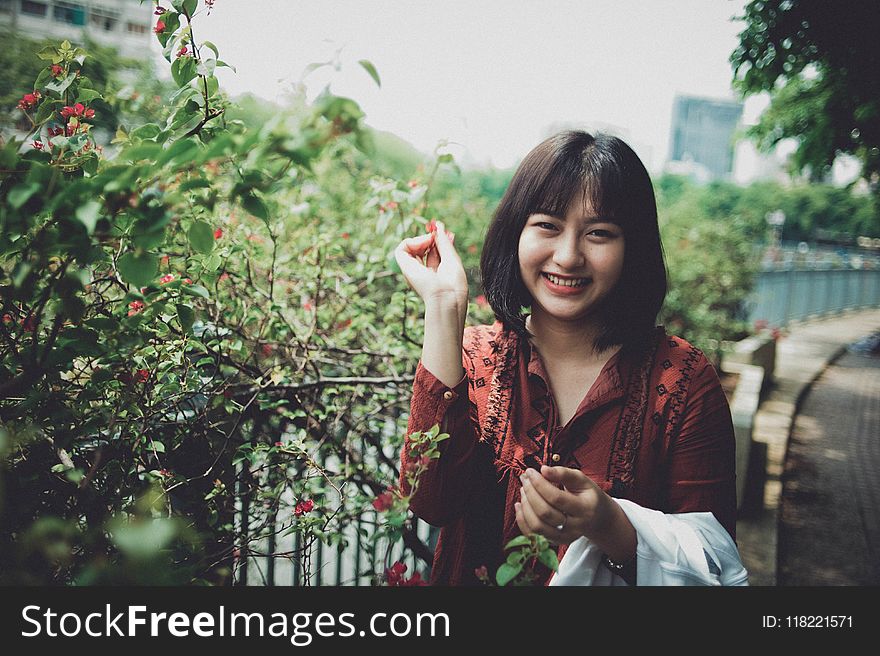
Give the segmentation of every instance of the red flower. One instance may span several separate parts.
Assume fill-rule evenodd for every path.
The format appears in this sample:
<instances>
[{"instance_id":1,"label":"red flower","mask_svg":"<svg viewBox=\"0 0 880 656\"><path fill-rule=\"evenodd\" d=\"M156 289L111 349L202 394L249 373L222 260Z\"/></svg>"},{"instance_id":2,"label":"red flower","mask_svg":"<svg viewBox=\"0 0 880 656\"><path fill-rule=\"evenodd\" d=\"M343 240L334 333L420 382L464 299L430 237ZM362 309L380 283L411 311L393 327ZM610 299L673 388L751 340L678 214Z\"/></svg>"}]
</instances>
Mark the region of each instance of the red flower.
<instances>
[{"instance_id":1,"label":"red flower","mask_svg":"<svg viewBox=\"0 0 880 656\"><path fill-rule=\"evenodd\" d=\"M269 344L262 344L261 346L261 350L264 356L269 356L272 354L273 350L271 345Z\"/></svg>"},{"instance_id":2,"label":"red flower","mask_svg":"<svg viewBox=\"0 0 880 656\"><path fill-rule=\"evenodd\" d=\"M35 332L37 328L37 324L36 317L31 314L21 320L21 324L23 329L29 332Z\"/></svg>"},{"instance_id":3,"label":"red flower","mask_svg":"<svg viewBox=\"0 0 880 656\"><path fill-rule=\"evenodd\" d=\"M175 56L178 58L189 55L188 54L188 49L186 45L183 45L178 51Z\"/></svg>"},{"instance_id":4,"label":"red flower","mask_svg":"<svg viewBox=\"0 0 880 656\"><path fill-rule=\"evenodd\" d=\"M162 266L167 266L169 263L169 259L170 259L168 255L165 255L161 257L160 261Z\"/></svg>"},{"instance_id":5,"label":"red flower","mask_svg":"<svg viewBox=\"0 0 880 656\"><path fill-rule=\"evenodd\" d=\"M340 236L344 239L348 239L350 238L350 234L347 232L343 232Z\"/></svg>"},{"instance_id":6,"label":"red flower","mask_svg":"<svg viewBox=\"0 0 880 656\"><path fill-rule=\"evenodd\" d=\"M222 281L227 279L230 277L228 273L226 272L224 272L220 275L219 280Z\"/></svg>"},{"instance_id":7,"label":"red flower","mask_svg":"<svg viewBox=\"0 0 880 656\"><path fill-rule=\"evenodd\" d=\"M389 586L398 586L401 584L403 575L408 567L399 561L397 561L390 568L386 568L386 579Z\"/></svg>"},{"instance_id":8,"label":"red flower","mask_svg":"<svg viewBox=\"0 0 880 656\"><path fill-rule=\"evenodd\" d=\"M431 219L427 224L426 229L428 233L436 232L437 228L436 222L435 219Z\"/></svg>"},{"instance_id":9,"label":"red flower","mask_svg":"<svg viewBox=\"0 0 880 656\"><path fill-rule=\"evenodd\" d=\"M419 186L419 182L416 180L411 180L407 183L409 187L409 188L413 189Z\"/></svg>"},{"instance_id":10,"label":"red flower","mask_svg":"<svg viewBox=\"0 0 880 656\"><path fill-rule=\"evenodd\" d=\"M398 203L394 201L389 201L386 206L388 210L392 210L397 208L398 207Z\"/></svg>"},{"instance_id":11,"label":"red flower","mask_svg":"<svg viewBox=\"0 0 880 656\"><path fill-rule=\"evenodd\" d=\"M222 228L218 228L213 232L215 240L219 239L223 236L223 232Z\"/></svg>"},{"instance_id":12,"label":"red flower","mask_svg":"<svg viewBox=\"0 0 880 656\"><path fill-rule=\"evenodd\" d=\"M7 325L11 325L14 321L13 317L9 313L5 313L2 318L3 323Z\"/></svg>"},{"instance_id":13,"label":"red flower","mask_svg":"<svg viewBox=\"0 0 880 656\"><path fill-rule=\"evenodd\" d=\"M309 512L314 508L314 502L310 499L297 503L295 508L294 513L297 517Z\"/></svg>"},{"instance_id":14,"label":"red flower","mask_svg":"<svg viewBox=\"0 0 880 656\"><path fill-rule=\"evenodd\" d=\"M422 579L420 573L416 572L408 579L404 579L403 576L407 569L407 566L399 561L397 561L391 567L386 569L386 580L388 585L392 587L426 586L428 583Z\"/></svg>"},{"instance_id":15,"label":"red flower","mask_svg":"<svg viewBox=\"0 0 880 656\"><path fill-rule=\"evenodd\" d=\"M339 322L335 325L335 330L339 331L340 330L344 329L350 326L352 322L352 318L350 318L343 321Z\"/></svg>"},{"instance_id":16,"label":"red flower","mask_svg":"<svg viewBox=\"0 0 880 656\"><path fill-rule=\"evenodd\" d=\"M168 273L160 278L159 282L161 283L159 284L165 284L173 281L175 278L174 274L170 273Z\"/></svg>"},{"instance_id":17,"label":"red flower","mask_svg":"<svg viewBox=\"0 0 880 656\"><path fill-rule=\"evenodd\" d=\"M160 16L165 13L167 12L167 10L161 6L157 6L154 11L154 15Z\"/></svg>"},{"instance_id":18,"label":"red flower","mask_svg":"<svg viewBox=\"0 0 880 656\"><path fill-rule=\"evenodd\" d=\"M37 140L35 140L32 144L32 148L39 150L43 150L44 146L44 145L41 141Z\"/></svg>"},{"instance_id":19,"label":"red flower","mask_svg":"<svg viewBox=\"0 0 880 656\"><path fill-rule=\"evenodd\" d=\"M149 379L150 373L148 369L140 369L135 371L134 378L135 382L145 383Z\"/></svg>"},{"instance_id":20,"label":"red flower","mask_svg":"<svg viewBox=\"0 0 880 656\"><path fill-rule=\"evenodd\" d=\"M307 301L302 304L302 307L307 311L311 311L313 310L313 306L311 302Z\"/></svg>"},{"instance_id":21,"label":"red flower","mask_svg":"<svg viewBox=\"0 0 880 656\"><path fill-rule=\"evenodd\" d=\"M182 281L185 284L192 284L193 282L190 278L186 277L188 278L183 278Z\"/></svg>"},{"instance_id":22,"label":"red flower","mask_svg":"<svg viewBox=\"0 0 880 656\"><path fill-rule=\"evenodd\" d=\"M57 64L52 64L51 69L52 76L56 78L63 74L63 67Z\"/></svg>"},{"instance_id":23,"label":"red flower","mask_svg":"<svg viewBox=\"0 0 880 656\"><path fill-rule=\"evenodd\" d=\"M159 474L163 476L164 477L169 477L174 476L172 472L168 470L163 468L163 469L159 470Z\"/></svg>"},{"instance_id":24,"label":"red flower","mask_svg":"<svg viewBox=\"0 0 880 656\"><path fill-rule=\"evenodd\" d=\"M274 446L281 447L283 446L283 443L280 441L276 441L274 444Z\"/></svg>"},{"instance_id":25,"label":"red flower","mask_svg":"<svg viewBox=\"0 0 880 656\"><path fill-rule=\"evenodd\" d=\"M35 106L39 100L41 96L37 90L32 93L24 94L17 106L20 110L26 110L31 108Z\"/></svg>"},{"instance_id":26,"label":"red flower","mask_svg":"<svg viewBox=\"0 0 880 656\"><path fill-rule=\"evenodd\" d=\"M82 103L77 103L73 106L67 106L63 107L60 113L62 117L67 118L71 116L79 117L83 115L86 110ZM94 113L92 110L92 116Z\"/></svg>"},{"instance_id":27,"label":"red flower","mask_svg":"<svg viewBox=\"0 0 880 656\"><path fill-rule=\"evenodd\" d=\"M129 307L128 316L132 316L142 311L145 305L141 300L136 300L129 303Z\"/></svg>"},{"instance_id":28,"label":"red flower","mask_svg":"<svg viewBox=\"0 0 880 656\"><path fill-rule=\"evenodd\" d=\"M380 512L386 511L392 507L394 496L392 491L387 490L373 500L372 505L374 509Z\"/></svg>"},{"instance_id":29,"label":"red flower","mask_svg":"<svg viewBox=\"0 0 880 656\"><path fill-rule=\"evenodd\" d=\"M478 579L483 580L488 579L488 572L487 567L484 565L474 569L474 573Z\"/></svg>"},{"instance_id":30,"label":"red flower","mask_svg":"<svg viewBox=\"0 0 880 656\"><path fill-rule=\"evenodd\" d=\"M485 295L478 295L475 299L476 304L480 307L486 308L490 306L489 305Z\"/></svg>"},{"instance_id":31,"label":"red flower","mask_svg":"<svg viewBox=\"0 0 880 656\"><path fill-rule=\"evenodd\" d=\"M75 133L76 129L76 127L72 125L67 125L65 128L65 133L67 137L71 136Z\"/></svg>"},{"instance_id":32,"label":"red flower","mask_svg":"<svg viewBox=\"0 0 880 656\"><path fill-rule=\"evenodd\" d=\"M166 25L162 20L158 20L155 26L153 31L157 34L160 34L165 31Z\"/></svg>"},{"instance_id":33,"label":"red flower","mask_svg":"<svg viewBox=\"0 0 880 656\"><path fill-rule=\"evenodd\" d=\"M477 253L478 249L477 245L475 244L470 244L467 249L469 253L473 254Z\"/></svg>"},{"instance_id":34,"label":"red flower","mask_svg":"<svg viewBox=\"0 0 880 656\"><path fill-rule=\"evenodd\" d=\"M93 118L95 115L95 110L90 108L85 110L83 114L84 118Z\"/></svg>"}]
</instances>

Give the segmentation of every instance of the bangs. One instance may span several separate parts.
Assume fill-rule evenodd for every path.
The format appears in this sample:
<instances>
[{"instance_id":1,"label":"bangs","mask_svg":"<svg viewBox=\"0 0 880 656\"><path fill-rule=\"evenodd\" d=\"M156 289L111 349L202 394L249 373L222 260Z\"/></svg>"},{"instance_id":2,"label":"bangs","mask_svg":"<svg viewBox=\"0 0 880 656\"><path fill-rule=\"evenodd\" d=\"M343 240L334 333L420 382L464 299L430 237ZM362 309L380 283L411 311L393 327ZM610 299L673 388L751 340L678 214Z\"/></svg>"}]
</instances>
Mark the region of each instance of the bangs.
<instances>
[{"instance_id":1,"label":"bangs","mask_svg":"<svg viewBox=\"0 0 880 656\"><path fill-rule=\"evenodd\" d=\"M526 200L527 214L540 213L560 217L565 216L574 202L580 202L586 210L605 220L624 226L628 212L623 177L615 162L603 154L601 150L591 144L577 157L570 157L571 153L561 152L553 153L551 166L535 167L532 171L538 174L527 186L530 192Z\"/></svg>"}]
</instances>

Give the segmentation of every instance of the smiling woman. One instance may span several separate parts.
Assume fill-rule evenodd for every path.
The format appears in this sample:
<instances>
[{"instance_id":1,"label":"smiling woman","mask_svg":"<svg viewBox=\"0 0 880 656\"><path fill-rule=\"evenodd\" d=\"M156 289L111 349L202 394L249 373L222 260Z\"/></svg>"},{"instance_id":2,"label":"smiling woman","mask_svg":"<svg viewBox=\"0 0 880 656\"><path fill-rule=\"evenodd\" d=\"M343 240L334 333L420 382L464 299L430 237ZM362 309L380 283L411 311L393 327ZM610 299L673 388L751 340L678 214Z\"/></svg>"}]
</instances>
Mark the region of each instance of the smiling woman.
<instances>
[{"instance_id":1,"label":"smiling woman","mask_svg":"<svg viewBox=\"0 0 880 656\"><path fill-rule=\"evenodd\" d=\"M452 437L440 443L441 458L432 461L412 498L411 507L423 519L442 528L432 568L432 583L477 584L485 567L496 568L504 561L503 545L520 534L539 534L559 546L559 572L539 568L538 580L555 584L733 584L747 580L735 546L734 436L729 408L714 368L698 349L654 324L667 288L653 189L646 170L633 151L616 137L564 131L534 148L519 167L489 226L481 261L482 284L497 321L493 325L465 327L468 283L451 239L443 229L400 243L395 254L406 280L425 301L425 338L413 388L408 434L439 424ZM409 438L401 452L403 472L412 456Z\"/></svg>"}]
</instances>

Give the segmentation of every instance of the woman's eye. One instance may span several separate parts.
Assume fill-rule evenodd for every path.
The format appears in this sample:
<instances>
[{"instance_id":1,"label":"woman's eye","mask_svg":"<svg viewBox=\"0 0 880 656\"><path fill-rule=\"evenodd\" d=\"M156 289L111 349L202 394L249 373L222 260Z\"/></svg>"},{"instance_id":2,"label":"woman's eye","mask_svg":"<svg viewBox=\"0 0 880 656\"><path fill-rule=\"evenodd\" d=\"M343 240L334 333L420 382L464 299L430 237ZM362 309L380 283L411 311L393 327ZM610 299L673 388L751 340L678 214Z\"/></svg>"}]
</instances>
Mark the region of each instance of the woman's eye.
<instances>
[{"instance_id":1,"label":"woman's eye","mask_svg":"<svg viewBox=\"0 0 880 656\"><path fill-rule=\"evenodd\" d=\"M590 231L589 235L594 236L605 239L615 237L614 233L610 231L601 229Z\"/></svg>"},{"instance_id":2,"label":"woman's eye","mask_svg":"<svg viewBox=\"0 0 880 656\"><path fill-rule=\"evenodd\" d=\"M535 224L536 226L544 229L548 229L555 230L555 225L551 223L547 222L539 222Z\"/></svg>"}]
</instances>

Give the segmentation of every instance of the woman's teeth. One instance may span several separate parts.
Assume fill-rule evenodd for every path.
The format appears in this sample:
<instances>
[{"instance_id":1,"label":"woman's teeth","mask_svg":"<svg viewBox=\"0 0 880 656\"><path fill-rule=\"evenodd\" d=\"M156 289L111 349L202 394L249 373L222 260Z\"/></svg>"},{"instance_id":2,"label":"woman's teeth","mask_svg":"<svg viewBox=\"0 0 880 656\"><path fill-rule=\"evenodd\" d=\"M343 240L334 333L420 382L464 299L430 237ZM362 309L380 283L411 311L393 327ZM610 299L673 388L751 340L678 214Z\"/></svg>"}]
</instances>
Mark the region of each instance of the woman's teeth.
<instances>
[{"instance_id":1,"label":"woman's teeth","mask_svg":"<svg viewBox=\"0 0 880 656\"><path fill-rule=\"evenodd\" d=\"M562 286L571 287L578 287L587 284L588 280L584 278L578 279L565 279L559 278L550 274L544 274L552 283Z\"/></svg>"}]
</instances>

